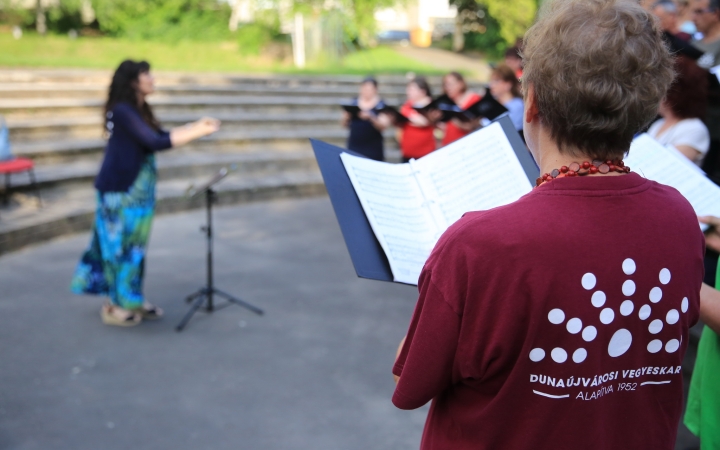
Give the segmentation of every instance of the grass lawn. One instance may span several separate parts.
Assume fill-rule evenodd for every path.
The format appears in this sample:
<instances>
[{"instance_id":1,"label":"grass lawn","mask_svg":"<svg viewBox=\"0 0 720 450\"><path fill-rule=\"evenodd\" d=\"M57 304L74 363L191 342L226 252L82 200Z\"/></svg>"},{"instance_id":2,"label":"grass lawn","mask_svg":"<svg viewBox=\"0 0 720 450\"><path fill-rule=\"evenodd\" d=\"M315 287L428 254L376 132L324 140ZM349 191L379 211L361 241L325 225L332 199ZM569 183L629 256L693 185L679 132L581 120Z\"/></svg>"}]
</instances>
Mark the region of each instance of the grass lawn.
<instances>
[{"instance_id":1,"label":"grass lawn","mask_svg":"<svg viewBox=\"0 0 720 450\"><path fill-rule=\"evenodd\" d=\"M181 42L176 44L118 39L102 37L82 37L72 40L65 36L51 35L44 37L28 33L16 41L10 34L0 33L0 67L88 68L113 69L125 58L149 60L155 70L182 71L238 72L266 72L320 74L363 74L372 73L403 74L409 72L428 74L440 74L437 69L401 55L389 47L382 47L350 53L342 61L308 64L307 69L297 69L287 62L281 62L264 55L252 56L240 54L236 42Z\"/></svg>"}]
</instances>

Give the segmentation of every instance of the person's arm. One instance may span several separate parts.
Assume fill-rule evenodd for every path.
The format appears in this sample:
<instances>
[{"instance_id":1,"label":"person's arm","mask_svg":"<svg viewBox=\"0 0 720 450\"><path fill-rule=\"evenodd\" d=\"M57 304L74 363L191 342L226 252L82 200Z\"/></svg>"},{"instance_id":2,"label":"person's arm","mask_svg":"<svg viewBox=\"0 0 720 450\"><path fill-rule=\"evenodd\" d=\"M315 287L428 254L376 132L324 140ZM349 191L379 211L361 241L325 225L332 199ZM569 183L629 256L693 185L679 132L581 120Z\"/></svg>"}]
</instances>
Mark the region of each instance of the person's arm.
<instances>
[{"instance_id":1,"label":"person's arm","mask_svg":"<svg viewBox=\"0 0 720 450\"><path fill-rule=\"evenodd\" d=\"M431 123L429 119L419 113L415 111L408 116L410 126L412 126L421 128L429 126Z\"/></svg>"},{"instance_id":2,"label":"person's arm","mask_svg":"<svg viewBox=\"0 0 720 450\"><path fill-rule=\"evenodd\" d=\"M709 132L704 123L698 119L683 121L674 126L678 128L674 131L675 136L670 144L691 161L696 161L697 158L708 152L710 145L710 137Z\"/></svg>"},{"instance_id":3,"label":"person's arm","mask_svg":"<svg viewBox=\"0 0 720 450\"><path fill-rule=\"evenodd\" d=\"M455 358L457 350L460 327L460 316L445 300L443 295L431 280L429 273L422 273L419 285L420 294L406 338L402 344L392 372L398 379L392 402L398 408L407 410L419 408L440 394L452 383Z\"/></svg>"},{"instance_id":4,"label":"person's arm","mask_svg":"<svg viewBox=\"0 0 720 450\"><path fill-rule=\"evenodd\" d=\"M720 218L711 216L706 216L702 217L698 217L699 222L706 224L711 226L705 233L705 240L706 246L717 252L720 252Z\"/></svg>"},{"instance_id":5,"label":"person's arm","mask_svg":"<svg viewBox=\"0 0 720 450\"><path fill-rule=\"evenodd\" d=\"M219 130L220 124L219 120L212 118L205 117L195 122L192 122L182 126L174 128L170 130L170 139L173 147L177 147L188 143L192 141L211 134Z\"/></svg>"},{"instance_id":6,"label":"person's arm","mask_svg":"<svg viewBox=\"0 0 720 450\"><path fill-rule=\"evenodd\" d=\"M397 349L395 358L395 362L396 364L400 356L402 350L404 346L407 336L404 336L400 342L400 343ZM400 376L393 374L394 380L396 384L399 382Z\"/></svg>"},{"instance_id":7,"label":"person's arm","mask_svg":"<svg viewBox=\"0 0 720 450\"><path fill-rule=\"evenodd\" d=\"M358 114L360 119L369 121L373 126L377 130L382 132L386 128L390 126L390 121L386 114L381 114L375 115L367 111L362 111Z\"/></svg>"},{"instance_id":8,"label":"person's arm","mask_svg":"<svg viewBox=\"0 0 720 450\"><path fill-rule=\"evenodd\" d=\"M341 118L341 125L346 128L348 128L350 125L351 117L349 113L347 111L343 111Z\"/></svg>"},{"instance_id":9,"label":"person's arm","mask_svg":"<svg viewBox=\"0 0 720 450\"><path fill-rule=\"evenodd\" d=\"M120 105L113 110L112 120L114 127L120 127L126 132L144 148L150 151L159 151L185 144L191 141L210 134L218 130L220 123L217 119L206 118L175 128L171 129L169 133L158 132L143 120L140 114L127 105Z\"/></svg>"},{"instance_id":10,"label":"person's arm","mask_svg":"<svg viewBox=\"0 0 720 450\"><path fill-rule=\"evenodd\" d=\"M720 291L719 291L704 283L703 282L700 293L700 317L702 321L716 333L720 335Z\"/></svg>"},{"instance_id":11,"label":"person's arm","mask_svg":"<svg viewBox=\"0 0 720 450\"><path fill-rule=\"evenodd\" d=\"M688 145L678 145L674 147L686 157L691 161L695 161L697 157L701 155L701 152L695 148Z\"/></svg>"}]
</instances>

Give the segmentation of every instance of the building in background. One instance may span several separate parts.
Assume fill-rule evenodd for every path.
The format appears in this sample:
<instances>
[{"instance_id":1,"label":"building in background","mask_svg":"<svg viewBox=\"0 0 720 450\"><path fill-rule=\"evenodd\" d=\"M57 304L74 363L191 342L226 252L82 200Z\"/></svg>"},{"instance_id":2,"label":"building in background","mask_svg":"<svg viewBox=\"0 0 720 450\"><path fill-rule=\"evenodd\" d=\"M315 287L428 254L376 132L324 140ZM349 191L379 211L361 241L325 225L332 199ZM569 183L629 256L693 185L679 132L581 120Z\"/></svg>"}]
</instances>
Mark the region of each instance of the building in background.
<instances>
[{"instance_id":1,"label":"building in background","mask_svg":"<svg viewBox=\"0 0 720 450\"><path fill-rule=\"evenodd\" d=\"M375 17L381 38L384 35L391 35L400 36L399 32L409 33L410 41L413 45L426 47L431 44L433 36L452 34L455 24L455 18L457 14L457 9L449 4L449 0L408 0L405 5L376 11Z\"/></svg>"}]
</instances>

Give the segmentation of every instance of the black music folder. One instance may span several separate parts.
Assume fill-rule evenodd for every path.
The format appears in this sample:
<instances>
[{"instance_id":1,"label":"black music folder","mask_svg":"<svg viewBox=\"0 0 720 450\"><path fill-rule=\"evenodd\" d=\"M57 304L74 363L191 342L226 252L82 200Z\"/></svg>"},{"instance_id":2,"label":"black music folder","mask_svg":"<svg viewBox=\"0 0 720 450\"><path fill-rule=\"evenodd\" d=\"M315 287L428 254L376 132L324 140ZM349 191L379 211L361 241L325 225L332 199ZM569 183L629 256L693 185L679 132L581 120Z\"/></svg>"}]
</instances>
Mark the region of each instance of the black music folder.
<instances>
[{"instance_id":1,"label":"black music folder","mask_svg":"<svg viewBox=\"0 0 720 450\"><path fill-rule=\"evenodd\" d=\"M358 157L362 156L348 150L320 141L311 139L311 143L342 233L356 271L359 277L383 281L396 281L388 258L378 238L377 238L341 157L343 153ZM507 138L529 182L533 185L539 175L539 171L528 150L506 114L497 120ZM397 281L406 284L415 284L407 281Z\"/></svg>"}]
</instances>

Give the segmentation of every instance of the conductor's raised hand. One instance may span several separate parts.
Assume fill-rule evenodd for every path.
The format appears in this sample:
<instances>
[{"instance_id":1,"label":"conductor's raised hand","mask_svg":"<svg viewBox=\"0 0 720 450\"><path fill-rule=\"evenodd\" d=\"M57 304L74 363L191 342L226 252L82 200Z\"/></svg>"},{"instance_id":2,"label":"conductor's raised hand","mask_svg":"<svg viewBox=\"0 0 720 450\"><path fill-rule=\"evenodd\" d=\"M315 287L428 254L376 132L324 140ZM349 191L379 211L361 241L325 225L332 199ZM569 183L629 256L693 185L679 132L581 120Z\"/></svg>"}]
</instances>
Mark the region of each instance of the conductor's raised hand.
<instances>
[{"instance_id":1,"label":"conductor's raised hand","mask_svg":"<svg viewBox=\"0 0 720 450\"><path fill-rule=\"evenodd\" d=\"M217 132L220 126L220 121L216 119L208 117L204 117L199 120L187 124L170 130L170 138L173 147L177 147L211 134Z\"/></svg>"},{"instance_id":2,"label":"conductor's raised hand","mask_svg":"<svg viewBox=\"0 0 720 450\"><path fill-rule=\"evenodd\" d=\"M204 136L217 132L220 128L221 122L217 119L209 117L204 117L195 122L196 126L202 134Z\"/></svg>"}]
</instances>

